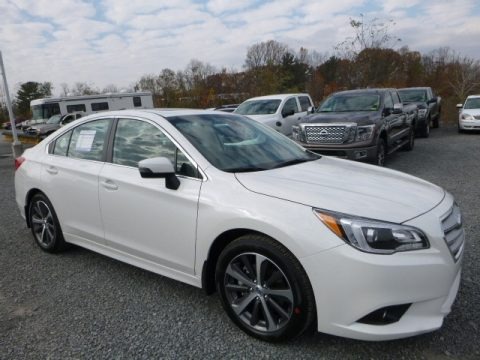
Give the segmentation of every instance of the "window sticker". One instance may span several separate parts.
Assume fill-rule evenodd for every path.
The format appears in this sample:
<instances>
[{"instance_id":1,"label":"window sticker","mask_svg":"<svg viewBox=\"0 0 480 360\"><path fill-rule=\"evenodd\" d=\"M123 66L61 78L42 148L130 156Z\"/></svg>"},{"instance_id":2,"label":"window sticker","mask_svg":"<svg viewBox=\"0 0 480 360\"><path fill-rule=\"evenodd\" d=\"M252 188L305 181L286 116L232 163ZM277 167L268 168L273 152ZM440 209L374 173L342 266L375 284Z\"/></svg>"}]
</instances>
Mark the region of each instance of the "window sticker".
<instances>
[{"instance_id":1,"label":"window sticker","mask_svg":"<svg viewBox=\"0 0 480 360\"><path fill-rule=\"evenodd\" d=\"M96 132L96 130L81 130L77 140L76 146L76 150L80 152L87 152L91 151Z\"/></svg>"}]
</instances>

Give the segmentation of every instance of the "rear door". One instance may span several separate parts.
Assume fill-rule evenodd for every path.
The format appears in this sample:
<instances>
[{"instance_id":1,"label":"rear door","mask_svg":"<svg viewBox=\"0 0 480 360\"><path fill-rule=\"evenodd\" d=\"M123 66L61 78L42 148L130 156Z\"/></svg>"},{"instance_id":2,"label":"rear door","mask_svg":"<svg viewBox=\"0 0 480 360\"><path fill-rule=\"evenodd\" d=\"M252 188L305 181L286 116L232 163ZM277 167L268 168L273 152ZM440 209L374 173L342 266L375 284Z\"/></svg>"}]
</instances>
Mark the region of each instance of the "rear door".
<instances>
[{"instance_id":1,"label":"rear door","mask_svg":"<svg viewBox=\"0 0 480 360\"><path fill-rule=\"evenodd\" d=\"M84 123L70 130L57 138L49 147L49 152L44 158L41 177L43 184L43 189L55 209L65 236L66 240L72 242L92 242L103 243L103 226L101 221L98 197L98 176L104 164L106 149L106 142L113 118L103 118Z\"/></svg>"}]
</instances>

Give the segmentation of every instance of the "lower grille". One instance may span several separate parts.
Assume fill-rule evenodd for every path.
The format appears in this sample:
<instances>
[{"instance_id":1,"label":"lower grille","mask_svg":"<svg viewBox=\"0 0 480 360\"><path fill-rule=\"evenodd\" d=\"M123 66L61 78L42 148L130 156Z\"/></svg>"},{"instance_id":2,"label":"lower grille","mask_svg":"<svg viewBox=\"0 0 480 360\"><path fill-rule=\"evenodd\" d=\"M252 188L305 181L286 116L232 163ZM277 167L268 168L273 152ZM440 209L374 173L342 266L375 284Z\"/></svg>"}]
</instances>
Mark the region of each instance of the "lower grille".
<instances>
[{"instance_id":1,"label":"lower grille","mask_svg":"<svg viewBox=\"0 0 480 360\"><path fill-rule=\"evenodd\" d=\"M459 207L455 204L450 210L442 219L442 229L444 233L444 238L449 249L455 261L459 259L463 251L464 245L464 239L465 239L461 213Z\"/></svg>"},{"instance_id":2,"label":"lower grille","mask_svg":"<svg viewBox=\"0 0 480 360\"><path fill-rule=\"evenodd\" d=\"M312 144L320 144L324 143L331 144L339 144L343 143L345 138L346 132L346 126L305 126L306 142Z\"/></svg>"}]
</instances>

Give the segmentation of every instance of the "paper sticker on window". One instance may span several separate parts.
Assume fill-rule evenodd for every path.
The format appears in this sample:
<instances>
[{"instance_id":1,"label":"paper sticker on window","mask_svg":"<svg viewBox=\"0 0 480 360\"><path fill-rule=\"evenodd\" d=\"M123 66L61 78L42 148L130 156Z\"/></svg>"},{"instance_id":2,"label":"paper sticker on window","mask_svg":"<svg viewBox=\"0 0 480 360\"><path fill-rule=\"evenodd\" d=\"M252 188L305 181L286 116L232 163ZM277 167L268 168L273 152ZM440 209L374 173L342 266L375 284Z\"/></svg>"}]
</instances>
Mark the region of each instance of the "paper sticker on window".
<instances>
[{"instance_id":1,"label":"paper sticker on window","mask_svg":"<svg viewBox=\"0 0 480 360\"><path fill-rule=\"evenodd\" d=\"M87 152L91 151L96 132L96 130L81 130L76 145L76 150L80 152Z\"/></svg>"}]
</instances>

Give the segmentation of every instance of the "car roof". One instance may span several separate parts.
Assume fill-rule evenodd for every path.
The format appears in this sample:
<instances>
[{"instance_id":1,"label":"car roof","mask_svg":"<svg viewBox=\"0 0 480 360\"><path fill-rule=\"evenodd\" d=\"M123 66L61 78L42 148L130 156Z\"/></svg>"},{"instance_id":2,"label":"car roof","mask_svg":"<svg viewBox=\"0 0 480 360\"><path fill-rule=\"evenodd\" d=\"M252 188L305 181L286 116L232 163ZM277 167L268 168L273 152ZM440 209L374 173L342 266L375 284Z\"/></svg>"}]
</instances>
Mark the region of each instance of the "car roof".
<instances>
[{"instance_id":1,"label":"car roof","mask_svg":"<svg viewBox=\"0 0 480 360\"><path fill-rule=\"evenodd\" d=\"M467 99L474 98L480 98L480 95L469 95L467 98Z\"/></svg>"},{"instance_id":2,"label":"car roof","mask_svg":"<svg viewBox=\"0 0 480 360\"><path fill-rule=\"evenodd\" d=\"M386 92L384 91L394 90L396 90L392 88L367 88L363 89L359 89L351 90L340 91L333 94L331 95L341 95L352 94L369 93L378 94Z\"/></svg>"},{"instance_id":3,"label":"car roof","mask_svg":"<svg viewBox=\"0 0 480 360\"><path fill-rule=\"evenodd\" d=\"M250 98L244 101L261 100L283 100L289 97L294 96L309 96L309 94L305 93L291 93L287 94L275 94L263 96L256 97Z\"/></svg>"},{"instance_id":4,"label":"car roof","mask_svg":"<svg viewBox=\"0 0 480 360\"><path fill-rule=\"evenodd\" d=\"M429 88L427 87L410 87L406 88L402 88L398 89L399 91L404 90L426 90Z\"/></svg>"},{"instance_id":5,"label":"car roof","mask_svg":"<svg viewBox=\"0 0 480 360\"><path fill-rule=\"evenodd\" d=\"M132 109L112 111L104 111L92 114L87 118L97 118L103 116L115 117L128 116L141 116L142 114L145 116L151 114L155 114L165 118L177 116L208 114L231 116L240 116L238 115L232 115L228 113L214 110L195 109L183 108L157 108L153 109Z\"/></svg>"}]
</instances>

